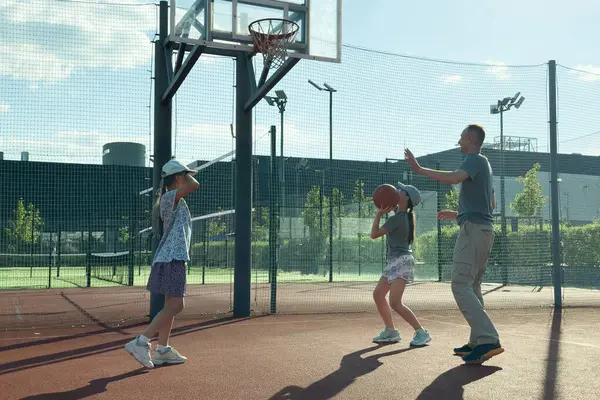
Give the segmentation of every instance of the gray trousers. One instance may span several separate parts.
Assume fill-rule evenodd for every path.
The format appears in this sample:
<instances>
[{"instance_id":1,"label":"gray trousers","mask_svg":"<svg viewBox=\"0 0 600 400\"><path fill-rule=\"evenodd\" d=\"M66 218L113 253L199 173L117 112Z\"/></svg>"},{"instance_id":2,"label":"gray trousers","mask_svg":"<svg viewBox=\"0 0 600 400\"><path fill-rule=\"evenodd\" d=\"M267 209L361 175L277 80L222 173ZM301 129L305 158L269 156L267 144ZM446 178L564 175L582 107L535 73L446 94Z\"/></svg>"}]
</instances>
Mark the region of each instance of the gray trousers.
<instances>
[{"instance_id":1,"label":"gray trousers","mask_svg":"<svg viewBox=\"0 0 600 400\"><path fill-rule=\"evenodd\" d=\"M465 221L461 226L454 250L451 287L457 305L471 328L469 343L473 345L490 344L499 342L499 336L497 331L484 308L484 303L481 290L481 283L485 272L495 235L492 227Z\"/></svg>"}]
</instances>

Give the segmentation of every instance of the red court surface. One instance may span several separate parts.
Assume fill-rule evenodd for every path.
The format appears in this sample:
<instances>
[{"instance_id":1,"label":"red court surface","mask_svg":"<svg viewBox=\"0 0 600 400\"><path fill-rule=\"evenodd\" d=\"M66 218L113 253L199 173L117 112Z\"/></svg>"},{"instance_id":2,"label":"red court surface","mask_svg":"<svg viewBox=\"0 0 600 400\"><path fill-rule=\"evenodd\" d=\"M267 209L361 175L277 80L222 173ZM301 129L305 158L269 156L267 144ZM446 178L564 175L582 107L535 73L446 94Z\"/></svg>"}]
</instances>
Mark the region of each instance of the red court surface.
<instances>
[{"instance_id":1,"label":"red court surface","mask_svg":"<svg viewBox=\"0 0 600 400\"><path fill-rule=\"evenodd\" d=\"M600 399L600 381L597 377L597 367L600 354L600 308L568 308L557 314L550 307L513 310L494 310L490 313L500 332L505 352L480 366L465 366L460 359L451 354L451 348L464 342L468 335L468 327L460 314L454 310L416 313L433 336L432 344L423 348L409 349L411 330L400 318L394 318L404 338L399 344L377 346L370 341L382 328L378 315L374 313L268 316L237 320L229 318L195 321L187 319L178 321L171 344L190 359L183 365L143 370L122 347L134 335L144 329L143 323L120 329L88 328L40 329L2 332L0 344L0 383L2 399L194 399L542 399Z\"/></svg>"}]
</instances>

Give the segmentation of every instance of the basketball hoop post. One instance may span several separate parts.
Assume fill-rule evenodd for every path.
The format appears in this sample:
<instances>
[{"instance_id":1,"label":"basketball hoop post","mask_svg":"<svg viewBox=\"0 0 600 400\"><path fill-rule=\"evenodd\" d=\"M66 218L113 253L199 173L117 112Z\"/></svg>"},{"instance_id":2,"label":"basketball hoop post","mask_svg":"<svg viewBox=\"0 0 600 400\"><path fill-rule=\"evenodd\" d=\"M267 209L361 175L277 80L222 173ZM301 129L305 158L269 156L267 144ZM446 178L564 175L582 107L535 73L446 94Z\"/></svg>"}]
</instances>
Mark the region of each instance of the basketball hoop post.
<instances>
[{"instance_id":1,"label":"basketball hoop post","mask_svg":"<svg viewBox=\"0 0 600 400\"><path fill-rule=\"evenodd\" d=\"M234 317L248 317L251 313L251 249L252 219L253 124L252 110L302 58L306 59L334 61L340 57L334 55L309 53L310 1L305 4L296 4L292 1L245 0L264 15L271 15L272 9L281 9L286 19L262 18L248 25L248 32L241 32L238 13L232 13L234 21L231 32L213 30L212 0L196 0L182 18L175 18L179 9L175 0L160 0L160 34L156 44L154 141L155 145L154 176L154 188L159 187L161 166L171 157L171 139L172 99L200 57L205 54L236 58L236 72L235 121L236 126L235 143L235 251L233 313ZM258 84L251 58L258 53L262 54L264 65ZM152 295L150 315L154 317L164 306L164 297ZM336 4L329 8L341 9L341 0L326 0ZM178 52L175 67L172 67L173 50ZM303 26L300 40L295 41L301 25ZM295 57L288 57L288 48L295 52ZM337 11L337 26L341 20L341 13ZM153 226L153 232L160 232L159 225ZM204 13L204 21L197 20L202 12ZM196 30L199 35L191 35L190 30ZM171 30L169 34L169 15ZM237 2L232 2L235 9Z\"/></svg>"},{"instance_id":2,"label":"basketball hoop post","mask_svg":"<svg viewBox=\"0 0 600 400\"><path fill-rule=\"evenodd\" d=\"M155 87L154 94L154 147L153 170L153 193L155 194L159 187L162 178L161 174L162 166L171 159L172 125L172 103L170 98L162 102L163 95L169 86L168 66L172 64L171 52L165 52L163 46L164 40L168 34L168 3L165 1L161 1L159 7L160 7L159 28L159 39L155 43L155 78L154 83ZM164 307L164 295L151 293L150 298L150 304L149 317L151 321ZM159 218L152 218L152 252L153 258L158 244L158 233L162 231L162 224Z\"/></svg>"}]
</instances>

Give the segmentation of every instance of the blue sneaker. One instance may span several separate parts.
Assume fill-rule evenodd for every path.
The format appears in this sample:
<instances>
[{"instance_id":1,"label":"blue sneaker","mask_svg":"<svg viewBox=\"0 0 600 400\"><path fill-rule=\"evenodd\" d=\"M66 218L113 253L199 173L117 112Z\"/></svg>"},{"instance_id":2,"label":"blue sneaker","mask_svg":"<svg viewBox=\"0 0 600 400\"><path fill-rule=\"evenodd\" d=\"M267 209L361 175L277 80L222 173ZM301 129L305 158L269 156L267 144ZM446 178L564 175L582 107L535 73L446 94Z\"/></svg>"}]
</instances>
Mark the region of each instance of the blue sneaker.
<instances>
[{"instance_id":1,"label":"blue sneaker","mask_svg":"<svg viewBox=\"0 0 600 400\"><path fill-rule=\"evenodd\" d=\"M453 349L454 353L454 355L461 356L465 356L472 352L475 346L476 345L466 344L461 347L455 348Z\"/></svg>"},{"instance_id":2,"label":"blue sneaker","mask_svg":"<svg viewBox=\"0 0 600 400\"><path fill-rule=\"evenodd\" d=\"M410 343L411 346L415 346L417 347L424 346L431 341L431 337L427 330L425 330L421 328L420 328L415 331L415 334L413 339Z\"/></svg>"},{"instance_id":3,"label":"blue sneaker","mask_svg":"<svg viewBox=\"0 0 600 400\"><path fill-rule=\"evenodd\" d=\"M472 351L468 354L462 357L462 360L466 363L480 364L489 359L504 352L504 351L499 342L494 344L484 344L475 346Z\"/></svg>"},{"instance_id":4,"label":"blue sneaker","mask_svg":"<svg viewBox=\"0 0 600 400\"><path fill-rule=\"evenodd\" d=\"M391 343L396 343L400 341L401 337L398 330L394 329L385 328L379 335L374 338L373 337L373 342L376 343L380 344Z\"/></svg>"}]
</instances>

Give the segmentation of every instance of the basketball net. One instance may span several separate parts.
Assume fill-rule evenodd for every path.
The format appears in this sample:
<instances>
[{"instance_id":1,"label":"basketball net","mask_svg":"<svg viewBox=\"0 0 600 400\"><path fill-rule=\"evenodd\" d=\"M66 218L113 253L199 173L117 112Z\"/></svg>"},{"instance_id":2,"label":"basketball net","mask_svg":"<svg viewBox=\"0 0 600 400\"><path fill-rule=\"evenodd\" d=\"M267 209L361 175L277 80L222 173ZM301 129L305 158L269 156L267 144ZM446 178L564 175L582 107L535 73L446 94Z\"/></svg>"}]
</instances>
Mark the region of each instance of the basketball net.
<instances>
[{"instance_id":1,"label":"basketball net","mask_svg":"<svg viewBox=\"0 0 600 400\"><path fill-rule=\"evenodd\" d=\"M287 52L289 44L295 40L299 27L295 22L283 19L268 18L258 20L251 23L248 28L253 40L255 50L263 54L263 76L272 68L277 69L281 67L287 58ZM260 81L264 81L262 76Z\"/></svg>"}]
</instances>

